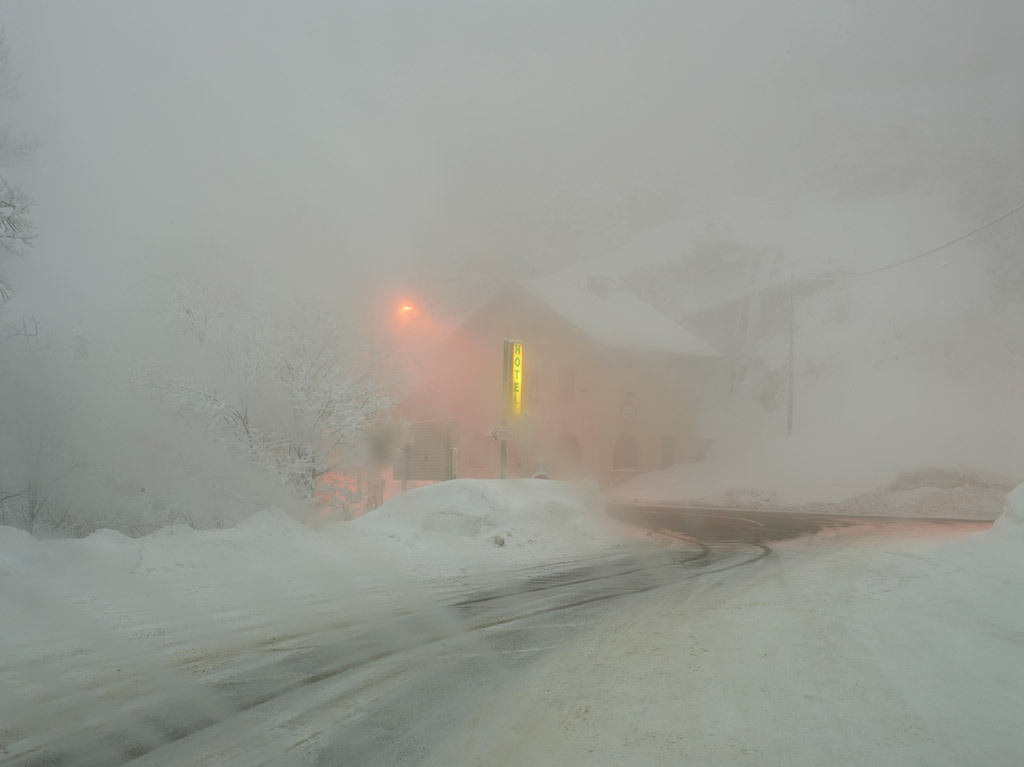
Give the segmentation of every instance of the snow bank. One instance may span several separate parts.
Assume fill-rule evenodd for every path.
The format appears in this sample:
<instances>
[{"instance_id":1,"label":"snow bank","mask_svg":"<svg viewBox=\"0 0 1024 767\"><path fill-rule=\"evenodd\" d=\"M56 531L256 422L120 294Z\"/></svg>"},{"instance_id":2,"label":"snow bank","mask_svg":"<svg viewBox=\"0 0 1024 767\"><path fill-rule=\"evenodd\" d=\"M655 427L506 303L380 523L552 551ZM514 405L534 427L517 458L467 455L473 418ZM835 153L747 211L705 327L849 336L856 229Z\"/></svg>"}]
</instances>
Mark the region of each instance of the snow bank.
<instances>
[{"instance_id":1,"label":"snow bank","mask_svg":"<svg viewBox=\"0 0 1024 767\"><path fill-rule=\"evenodd\" d=\"M598 543L614 540L619 536L618 529L605 515L602 496L595 485L543 480L523 479L519 480L457 480L419 488L388 501L377 510L348 524L363 538L371 542L421 551L433 551L439 554L493 549L571 552Z\"/></svg>"},{"instance_id":2,"label":"snow bank","mask_svg":"<svg viewBox=\"0 0 1024 767\"><path fill-rule=\"evenodd\" d=\"M169 526L146 536L134 539L112 530L100 530L82 539L37 539L22 530L0 525L0 573L46 573L52 576L70 577L93 574L148 575L203 572L212 579L223 580L249 569L266 571L270 568L284 571L338 565L344 561L338 546L282 511L266 510L255 514L231 528L219 530L196 530L184 525Z\"/></svg>"},{"instance_id":3,"label":"snow bank","mask_svg":"<svg viewBox=\"0 0 1024 767\"><path fill-rule=\"evenodd\" d=\"M97 637L130 641L148 637L150 650L165 649L175 658L195 651L197 646L224 646L263 640L291 622L305 623L318 618L306 605L327 601L337 605L353 603L352 593L367 582L348 550L280 511L262 511L230 529L197 531L184 526L169 527L135 540L110 530L101 530L85 538L69 540L38 540L20 530L0 525L0 596L10 599L5 622L10 628L0 638L0 659L19 647L41 652L49 642L81 642L83 651L95 652ZM38 634L50 623L62 627L58 635Z\"/></svg>"},{"instance_id":4,"label":"snow bank","mask_svg":"<svg viewBox=\"0 0 1024 767\"><path fill-rule=\"evenodd\" d=\"M45 572L56 575L71 575L84 570L109 572L128 572L134 569L139 561L139 552L137 543L121 533L106 529L98 531L83 539L59 540L39 540L22 530L6 526L0 526L0 574L7 575L35 572Z\"/></svg>"},{"instance_id":5,"label":"snow bank","mask_svg":"<svg viewBox=\"0 0 1024 767\"><path fill-rule=\"evenodd\" d=\"M510 565L585 554L617 541L619 528L604 515L602 497L595 486L538 480L480 481L461 480L421 488L392 499L380 509L353 522L336 522L316 531L279 510L260 511L230 529L197 531L185 526L171 526L135 540L108 529L75 540L41 540L13 527L0 526L0 592L13 595L33 594L42 611L56 615L67 607L103 603L103 618L85 611L87 622L108 621L128 633L138 624L161 624L161 633L170 634L183 623L194 624L215 617L224 632L239 631L242 623L290 621L308 605L330 603L345 610L368 589L393 590L394 577L507 569ZM239 620L237 624L223 620L226 610ZM9 632L3 639L17 641L20 632ZM8 613L12 626L19 617Z\"/></svg>"},{"instance_id":6,"label":"snow bank","mask_svg":"<svg viewBox=\"0 0 1024 767\"><path fill-rule=\"evenodd\" d=\"M256 513L229 529L197 531L185 526L173 526L161 529L138 540L140 559L135 571L149 574L206 571L214 578L251 570L278 570L286 572L307 571L317 568L348 570L343 553L337 545L325 539L311 528L279 510L265 510Z\"/></svg>"},{"instance_id":7,"label":"snow bank","mask_svg":"<svg viewBox=\"0 0 1024 767\"><path fill-rule=\"evenodd\" d=\"M910 518L975 519L993 520L1000 514L1007 489L1014 484L1012 480L996 475L984 474L966 469L929 469L901 474L895 481L884 487L843 500L836 510L846 513L876 515Z\"/></svg>"},{"instance_id":8,"label":"snow bank","mask_svg":"<svg viewBox=\"0 0 1024 767\"><path fill-rule=\"evenodd\" d=\"M610 491L609 500L625 503L686 503L716 507L768 510L787 510L854 515L977 520L995 520L1001 512L1006 492L1016 484L1016 479L965 467L934 467L905 472L878 488L873 470L863 477L850 470L844 470L845 478L808 472L788 473L768 455L759 461L723 460L676 466L666 470L638 476Z\"/></svg>"},{"instance_id":9,"label":"snow bank","mask_svg":"<svg viewBox=\"0 0 1024 767\"><path fill-rule=\"evenodd\" d=\"M588 554L616 541L616 526L605 517L597 487L539 480L484 482L466 480L426 487L394 498L377 511L354 522L334 523L319 532L278 510L261 511L229 529L199 531L183 526L168 527L136 540L106 529L76 540L39 540L16 528L0 526L0 601L5 602L5 631L0 634L0 667L10 654L65 656L76 651L102 655L112 639L144 642L148 652L165 650L173 664L196 655L233 657L245 647L261 647L278 636L405 602L416 578L491 573L523 565ZM442 580L437 583L438 595L456 587Z\"/></svg>"},{"instance_id":10,"label":"snow bank","mask_svg":"<svg viewBox=\"0 0 1024 767\"><path fill-rule=\"evenodd\" d=\"M997 521L997 526L1000 531L1011 529L1024 533L1024 482L1009 493L1006 497L1003 514Z\"/></svg>"}]
</instances>

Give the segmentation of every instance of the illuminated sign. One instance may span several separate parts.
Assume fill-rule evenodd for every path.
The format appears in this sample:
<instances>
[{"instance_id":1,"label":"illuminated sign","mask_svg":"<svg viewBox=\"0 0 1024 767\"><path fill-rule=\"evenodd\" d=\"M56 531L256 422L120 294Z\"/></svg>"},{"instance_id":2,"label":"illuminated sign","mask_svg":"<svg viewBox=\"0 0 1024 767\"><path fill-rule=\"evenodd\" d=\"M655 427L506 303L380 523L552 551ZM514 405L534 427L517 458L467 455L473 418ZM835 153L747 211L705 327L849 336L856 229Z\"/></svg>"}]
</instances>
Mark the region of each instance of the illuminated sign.
<instances>
[{"instance_id":1,"label":"illuminated sign","mask_svg":"<svg viewBox=\"0 0 1024 767\"><path fill-rule=\"evenodd\" d=\"M514 417L520 416L522 411L523 391L523 343L516 341L509 341L509 398L508 402L510 415Z\"/></svg>"},{"instance_id":2,"label":"illuminated sign","mask_svg":"<svg viewBox=\"0 0 1024 767\"><path fill-rule=\"evenodd\" d=\"M502 419L501 430L492 430L492 436L500 440L500 478L505 479L508 454L509 420L517 421L522 413L524 371L523 360L523 346L522 342L505 339L503 350L502 393Z\"/></svg>"}]
</instances>

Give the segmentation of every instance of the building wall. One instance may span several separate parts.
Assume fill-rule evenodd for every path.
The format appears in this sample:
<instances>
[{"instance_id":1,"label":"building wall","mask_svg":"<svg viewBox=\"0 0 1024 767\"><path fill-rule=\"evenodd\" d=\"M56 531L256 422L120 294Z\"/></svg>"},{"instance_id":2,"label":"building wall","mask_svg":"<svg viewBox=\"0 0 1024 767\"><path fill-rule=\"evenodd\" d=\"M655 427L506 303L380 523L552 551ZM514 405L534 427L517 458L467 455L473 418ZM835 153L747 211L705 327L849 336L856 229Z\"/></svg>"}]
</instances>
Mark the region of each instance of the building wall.
<instances>
[{"instance_id":1,"label":"building wall","mask_svg":"<svg viewBox=\"0 0 1024 767\"><path fill-rule=\"evenodd\" d=\"M585 475L608 480L663 468L663 439L672 439L675 463L696 460L695 404L698 400L698 360L675 355L604 350L518 286L510 286L475 314L451 337L432 374L430 405L414 416L461 421L463 475L496 475L499 447L487 434L501 419L500 394L503 340L507 338L524 342L524 416L518 426L524 439L510 447L509 476L520 476L526 458L525 474L530 477L542 459L556 478ZM616 440L634 439L637 461L633 470L615 471ZM628 404L635 416L630 424L622 413ZM573 460L572 441L579 444L579 459ZM573 376L571 387L562 379Z\"/></svg>"}]
</instances>

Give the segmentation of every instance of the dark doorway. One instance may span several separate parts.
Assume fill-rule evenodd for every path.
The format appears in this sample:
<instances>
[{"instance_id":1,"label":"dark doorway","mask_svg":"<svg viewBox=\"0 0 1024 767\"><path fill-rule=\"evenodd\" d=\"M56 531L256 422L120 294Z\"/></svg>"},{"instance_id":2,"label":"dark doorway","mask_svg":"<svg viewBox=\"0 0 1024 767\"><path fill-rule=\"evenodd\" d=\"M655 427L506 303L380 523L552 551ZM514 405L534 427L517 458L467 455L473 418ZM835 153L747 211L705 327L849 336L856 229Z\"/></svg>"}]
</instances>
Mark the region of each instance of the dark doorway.
<instances>
[{"instance_id":1,"label":"dark doorway","mask_svg":"<svg viewBox=\"0 0 1024 767\"><path fill-rule=\"evenodd\" d=\"M661 468L666 469L672 466L676 463L675 450L675 437L672 435L663 435L661 441L661 453L662 455Z\"/></svg>"},{"instance_id":2,"label":"dark doorway","mask_svg":"<svg viewBox=\"0 0 1024 767\"><path fill-rule=\"evenodd\" d=\"M617 470L624 469L636 470L638 467L638 447L635 438L630 434L622 434L616 441L614 446L613 461L613 469Z\"/></svg>"}]
</instances>

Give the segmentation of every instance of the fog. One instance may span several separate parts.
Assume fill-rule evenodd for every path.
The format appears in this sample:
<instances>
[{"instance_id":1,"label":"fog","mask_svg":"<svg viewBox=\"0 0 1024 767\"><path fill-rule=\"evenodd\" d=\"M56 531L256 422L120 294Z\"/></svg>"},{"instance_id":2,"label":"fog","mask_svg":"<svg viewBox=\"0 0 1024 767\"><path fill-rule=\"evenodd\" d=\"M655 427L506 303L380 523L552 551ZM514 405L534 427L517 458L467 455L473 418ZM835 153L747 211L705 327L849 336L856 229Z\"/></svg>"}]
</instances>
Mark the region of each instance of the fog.
<instances>
[{"instance_id":1,"label":"fog","mask_svg":"<svg viewBox=\"0 0 1024 767\"><path fill-rule=\"evenodd\" d=\"M0 760L14 764L421 764L479 729L486 752L510 759L582 745L580 764L635 762L605 747L618 739L661 763L685 753L823 764L885 750L926 762L996 763L1016 747L1020 707L1020 541L1024 455L1024 9L1020 0L440 1L341 0L0 0ZM957 553L925 550L927 536L964 537L998 517L1006 517Z\"/></svg>"},{"instance_id":2,"label":"fog","mask_svg":"<svg viewBox=\"0 0 1024 767\"><path fill-rule=\"evenodd\" d=\"M188 346L188 302L214 319L220 350L237 347L238 327L331 348L349 372L386 349L395 297L412 297L440 323L475 309L510 279L536 279L624 252L644 233L688 219L723 223L721 240L752 251L784 251L779 274L821 265L792 255L803 213L830 206L831 230L817 234L828 269L853 273L893 263L953 238L1024 201L1024 61L1019 43L1024 9L1012 0L973 3L793 2L339 3L335 2L163 3L4 0L0 10L18 93L2 102L4 126L34 143L32 153L5 161L4 176L31 196L37 236L27 254L2 264L17 296L4 307L5 318L39 324L40 337L12 340L4 351L4 411L33 430L23 413L63 413L81 434L72 452L95 451L108 474L139 474L137 445L161 436L194 457L191 441L221 454L138 387L140 369L216 381L220 391L249 386L237 362ZM952 279L900 278L917 306L969 306L972 324L957 327L951 354L958 360L974 335L996 341L955 368L971 370L958 395L934 407L961 409L976 381L1010 381L1022 367L1012 340L1022 286L1020 216L1012 217L955 255ZM684 325L693 317L679 296L620 266L617 287L635 290ZM1019 463L1021 443L1013 428L1003 428L996 449L949 450L941 458L968 463L972 452L1001 470ZM1021 417L1019 388L1007 382L976 393L1007 424ZM683 239L673 280L684 287L710 253ZM886 199L893 226L860 233L865 201ZM228 475L259 505L252 467L209 470L224 493ZM741 232L752 208L781 222L770 237ZM380 395L396 400L417 387L415 367L404 366L404 384ZM712 435L725 445L755 438L731 424ZM876 341L853 326L842 330L851 348ZM828 431L813 410L805 412L802 430ZM945 312L931 329L961 320ZM707 316L697 334L717 335Z\"/></svg>"}]
</instances>

